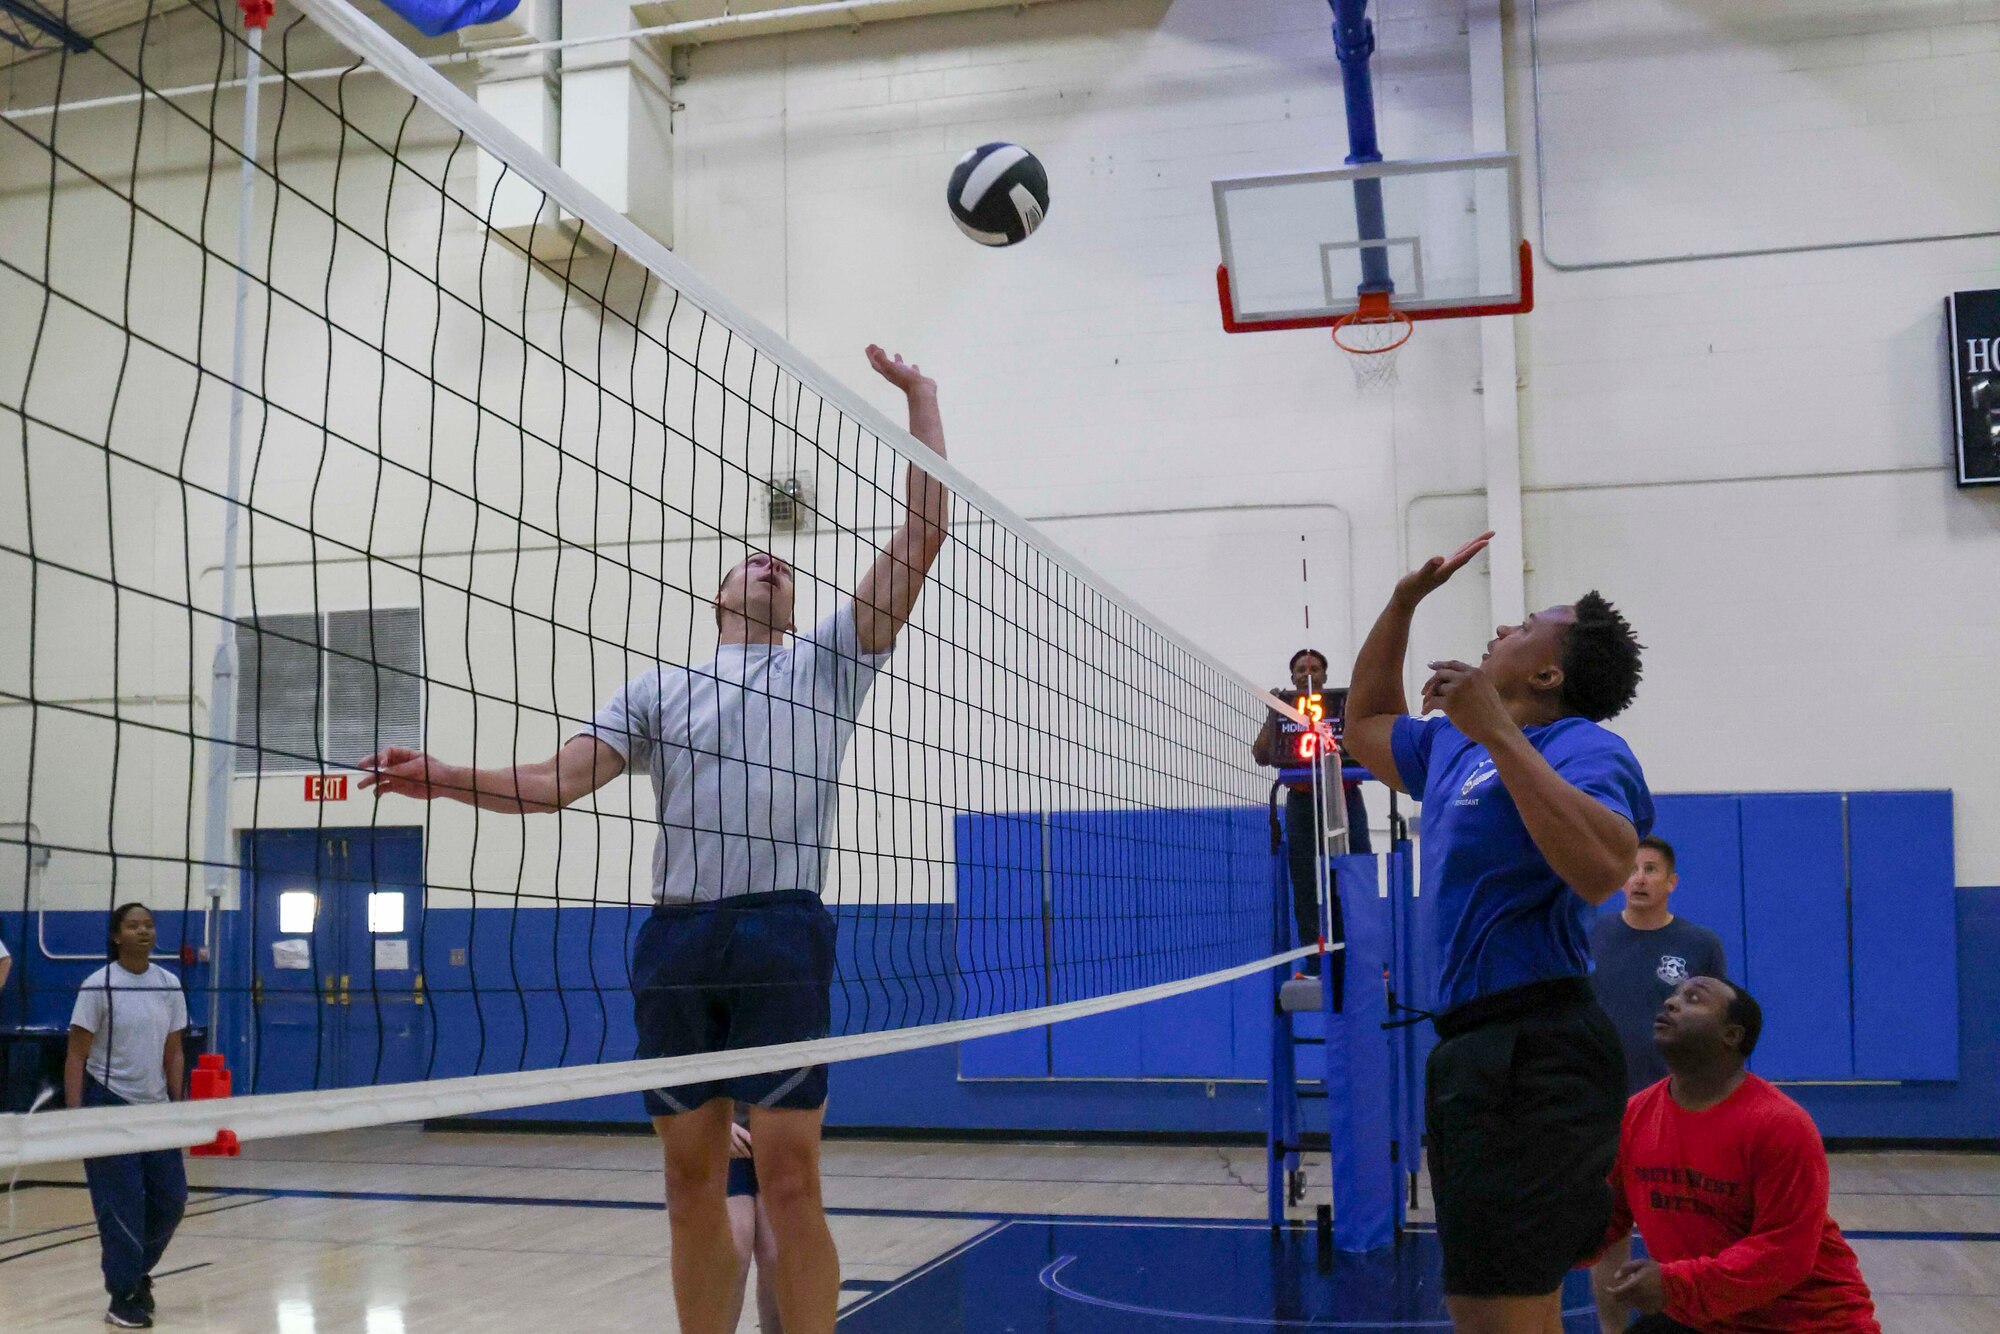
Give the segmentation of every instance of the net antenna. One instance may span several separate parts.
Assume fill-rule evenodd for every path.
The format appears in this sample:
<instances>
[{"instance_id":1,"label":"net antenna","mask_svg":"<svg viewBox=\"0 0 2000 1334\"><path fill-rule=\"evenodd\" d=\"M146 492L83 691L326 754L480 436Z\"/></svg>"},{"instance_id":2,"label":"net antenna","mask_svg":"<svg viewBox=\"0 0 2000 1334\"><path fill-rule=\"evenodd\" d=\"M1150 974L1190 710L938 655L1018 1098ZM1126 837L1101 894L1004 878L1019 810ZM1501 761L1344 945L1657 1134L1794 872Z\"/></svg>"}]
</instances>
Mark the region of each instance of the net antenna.
<instances>
[{"instance_id":1,"label":"net antenna","mask_svg":"<svg viewBox=\"0 0 2000 1334\"><path fill-rule=\"evenodd\" d=\"M1348 122L1349 154L1340 168L1223 179L1212 182L1221 254L1217 283L1224 331L1236 333L1325 328L1352 365L1357 384L1364 389L1394 385L1399 351L1410 341L1417 321L1520 314L1533 309L1532 253L1522 234L1519 162L1512 153L1487 153L1440 159L1384 161L1377 138L1370 64L1375 42L1366 0L1329 0Z\"/></svg>"}]
</instances>

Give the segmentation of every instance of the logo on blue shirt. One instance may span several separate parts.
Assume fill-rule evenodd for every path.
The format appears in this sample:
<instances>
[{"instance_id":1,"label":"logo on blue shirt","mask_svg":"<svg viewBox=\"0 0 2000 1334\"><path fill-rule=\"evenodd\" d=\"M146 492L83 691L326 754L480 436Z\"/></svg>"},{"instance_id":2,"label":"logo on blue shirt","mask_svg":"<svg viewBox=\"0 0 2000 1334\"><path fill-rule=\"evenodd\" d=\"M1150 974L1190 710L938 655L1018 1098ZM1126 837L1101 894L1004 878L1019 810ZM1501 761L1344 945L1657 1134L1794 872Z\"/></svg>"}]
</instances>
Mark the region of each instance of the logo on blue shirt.
<instances>
[{"instance_id":1,"label":"logo on blue shirt","mask_svg":"<svg viewBox=\"0 0 2000 1334\"><path fill-rule=\"evenodd\" d=\"M1464 781L1460 789L1457 805L1474 806L1479 804L1477 798L1468 799L1470 793L1498 776L1497 769L1491 759L1482 759L1473 771Z\"/></svg>"}]
</instances>

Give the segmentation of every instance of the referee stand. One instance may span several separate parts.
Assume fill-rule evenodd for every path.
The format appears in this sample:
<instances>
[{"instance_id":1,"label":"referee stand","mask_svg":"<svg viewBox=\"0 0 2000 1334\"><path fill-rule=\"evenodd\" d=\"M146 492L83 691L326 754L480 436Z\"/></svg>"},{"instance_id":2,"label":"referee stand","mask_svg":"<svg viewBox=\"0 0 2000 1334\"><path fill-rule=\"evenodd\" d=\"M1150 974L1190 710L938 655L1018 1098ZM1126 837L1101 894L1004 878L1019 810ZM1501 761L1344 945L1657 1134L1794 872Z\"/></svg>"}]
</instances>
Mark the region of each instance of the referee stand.
<instances>
[{"instance_id":1,"label":"referee stand","mask_svg":"<svg viewBox=\"0 0 2000 1334\"><path fill-rule=\"evenodd\" d=\"M1407 828L1392 818L1392 850L1388 856L1389 894L1383 894L1383 866L1373 855L1349 855L1343 782L1372 776L1342 765L1336 752L1318 766L1281 770L1275 790L1316 780L1323 821L1320 975L1293 978L1287 966L1272 974L1272 1060L1267 1102L1267 1214L1273 1230L1285 1227L1289 1210L1307 1203L1302 1155L1324 1152L1329 1156L1331 1201L1316 1206L1321 1251L1368 1252L1394 1244L1404 1225L1404 1145L1417 1143L1408 1134L1408 1029L1389 1028L1395 975L1409 976L1403 961L1413 938L1401 911L1413 872ZM1282 840L1274 857L1274 947L1290 950L1290 878ZM1338 893L1346 935L1344 941L1329 941L1328 899ZM1325 1131L1308 1129L1307 1103L1323 1101ZM1343 971L1344 986L1335 990L1335 968Z\"/></svg>"}]
</instances>

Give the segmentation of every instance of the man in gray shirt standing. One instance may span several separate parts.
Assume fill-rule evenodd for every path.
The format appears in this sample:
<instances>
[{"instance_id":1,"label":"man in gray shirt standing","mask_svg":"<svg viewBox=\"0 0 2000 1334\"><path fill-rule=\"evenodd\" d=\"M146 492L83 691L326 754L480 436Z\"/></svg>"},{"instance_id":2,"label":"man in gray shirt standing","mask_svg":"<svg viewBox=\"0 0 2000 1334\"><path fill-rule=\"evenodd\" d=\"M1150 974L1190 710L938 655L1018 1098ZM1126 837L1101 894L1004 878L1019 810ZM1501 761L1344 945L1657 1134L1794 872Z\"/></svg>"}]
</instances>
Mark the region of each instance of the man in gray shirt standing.
<instances>
[{"instance_id":1,"label":"man in gray shirt standing","mask_svg":"<svg viewBox=\"0 0 2000 1334\"><path fill-rule=\"evenodd\" d=\"M661 664L627 682L557 754L541 762L488 769L449 765L400 747L369 757L361 786L422 799L445 798L518 815L560 810L626 773L649 776L659 829L653 864L655 909L634 944L632 971L640 1059L731 1050L824 1038L830 1030L835 924L820 899L826 853L836 813L839 772L862 704L946 540L950 498L943 484L912 463L907 471L904 519L845 601L792 644L795 587L791 567L771 553L756 553L727 573L713 603L719 632L715 657L699 665ZM652 1090L644 1098L665 1152L674 1293L682 1334L728 1334L734 1327L737 1258L725 1203L733 1105L748 1104L760 1191L776 1245L777 1300L786 1334L833 1334L840 1268L822 1205L818 1158L827 1068L817 1066ZM935 383L917 367L870 346L871 366L907 397L910 433L942 457L944 441Z\"/></svg>"},{"instance_id":2,"label":"man in gray shirt standing","mask_svg":"<svg viewBox=\"0 0 2000 1334\"><path fill-rule=\"evenodd\" d=\"M1650 835L1639 842L1634 868L1624 887L1625 903L1620 913L1601 915L1592 928L1593 990L1617 1031L1625 1054L1628 1096L1667 1078L1669 1072L1654 1040L1653 1022L1667 998L1691 977L1727 978L1725 952L1715 931L1675 916L1667 905L1678 882L1674 849L1665 839ZM1608 1284L1630 1256L1629 1237L1610 1248L1591 1270L1602 1330L1609 1334L1623 1329L1631 1311L1608 1296Z\"/></svg>"}]
</instances>

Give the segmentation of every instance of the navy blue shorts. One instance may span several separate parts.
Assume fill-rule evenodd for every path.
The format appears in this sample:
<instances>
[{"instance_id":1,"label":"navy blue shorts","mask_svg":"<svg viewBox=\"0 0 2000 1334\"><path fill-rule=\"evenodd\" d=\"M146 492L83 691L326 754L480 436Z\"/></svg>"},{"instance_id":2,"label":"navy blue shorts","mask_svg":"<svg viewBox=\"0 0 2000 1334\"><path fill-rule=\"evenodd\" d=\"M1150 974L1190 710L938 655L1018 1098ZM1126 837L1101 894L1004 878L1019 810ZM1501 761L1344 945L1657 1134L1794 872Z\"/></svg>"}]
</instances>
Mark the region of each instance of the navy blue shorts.
<instances>
[{"instance_id":1,"label":"navy blue shorts","mask_svg":"<svg viewBox=\"0 0 2000 1334\"><path fill-rule=\"evenodd\" d=\"M784 891L735 897L720 903L658 905L641 929L634 950L632 971L639 1059L708 1053L816 1039L829 1035L836 924L816 894L809 891ZM809 1110L823 1106L827 1088L826 1066L817 1066L646 1091L644 1099L648 1115L665 1116L693 1110L718 1097L766 1107Z\"/></svg>"},{"instance_id":2,"label":"navy blue shorts","mask_svg":"<svg viewBox=\"0 0 2000 1334\"><path fill-rule=\"evenodd\" d=\"M758 1196L759 1190L753 1158L733 1158L729 1160L726 1195L732 1197L748 1196L753 1197Z\"/></svg>"}]
</instances>

